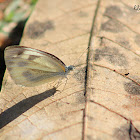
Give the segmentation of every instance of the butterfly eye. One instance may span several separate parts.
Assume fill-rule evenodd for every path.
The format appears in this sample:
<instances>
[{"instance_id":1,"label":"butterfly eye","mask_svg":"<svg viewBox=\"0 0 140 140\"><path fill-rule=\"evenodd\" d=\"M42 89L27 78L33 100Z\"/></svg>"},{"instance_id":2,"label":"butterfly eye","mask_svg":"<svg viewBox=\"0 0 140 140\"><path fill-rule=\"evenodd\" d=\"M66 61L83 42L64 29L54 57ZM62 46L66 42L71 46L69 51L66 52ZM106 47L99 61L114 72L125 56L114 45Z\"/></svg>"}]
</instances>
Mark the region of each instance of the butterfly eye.
<instances>
[{"instance_id":1,"label":"butterfly eye","mask_svg":"<svg viewBox=\"0 0 140 140\"><path fill-rule=\"evenodd\" d=\"M72 65L71 65L67 67L67 71L71 71L74 70L75 67Z\"/></svg>"}]
</instances>

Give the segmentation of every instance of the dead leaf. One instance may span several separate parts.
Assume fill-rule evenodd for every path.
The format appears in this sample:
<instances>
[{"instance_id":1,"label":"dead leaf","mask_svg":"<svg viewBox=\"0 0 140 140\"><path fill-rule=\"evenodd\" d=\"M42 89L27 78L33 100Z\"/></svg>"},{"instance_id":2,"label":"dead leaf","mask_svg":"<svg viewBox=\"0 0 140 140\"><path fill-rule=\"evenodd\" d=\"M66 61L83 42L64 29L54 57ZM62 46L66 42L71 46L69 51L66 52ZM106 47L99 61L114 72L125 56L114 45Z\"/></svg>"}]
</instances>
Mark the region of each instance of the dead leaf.
<instances>
[{"instance_id":1,"label":"dead leaf","mask_svg":"<svg viewBox=\"0 0 140 140\"><path fill-rule=\"evenodd\" d=\"M61 85L57 88L59 89L53 88L53 84L47 84L32 88L20 87L14 84L7 71L6 72L0 99L0 106L1 110L0 121L1 130L0 135L0 139L62 139L72 140L87 139L121 139L125 140L132 139L140 139L140 77L139 38L140 34L139 17L139 13L134 9L135 3L123 1L98 1L86 0L73 1L47 0L48 1L39 0L35 10L27 23L21 45L43 50L53 54L60 58L66 65L78 65L75 70L68 75L67 83L65 84L66 79L62 80ZM129 72L129 75L124 75Z\"/></svg>"}]
</instances>

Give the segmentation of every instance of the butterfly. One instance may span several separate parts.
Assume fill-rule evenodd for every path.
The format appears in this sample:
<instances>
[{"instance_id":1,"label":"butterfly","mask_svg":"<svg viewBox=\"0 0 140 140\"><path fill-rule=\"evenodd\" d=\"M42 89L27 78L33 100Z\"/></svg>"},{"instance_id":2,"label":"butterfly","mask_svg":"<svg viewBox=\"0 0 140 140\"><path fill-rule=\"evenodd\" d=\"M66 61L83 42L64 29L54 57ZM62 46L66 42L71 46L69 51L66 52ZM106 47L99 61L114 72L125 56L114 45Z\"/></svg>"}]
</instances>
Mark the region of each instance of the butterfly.
<instances>
[{"instance_id":1,"label":"butterfly","mask_svg":"<svg viewBox=\"0 0 140 140\"><path fill-rule=\"evenodd\" d=\"M70 65L71 66L66 66L61 60L52 54L39 50L23 46L10 46L6 48L4 54L6 66L12 78L18 86L19 85L25 86L27 87L31 87L43 84L49 82L65 77L68 73L74 69L74 66Z\"/></svg>"}]
</instances>

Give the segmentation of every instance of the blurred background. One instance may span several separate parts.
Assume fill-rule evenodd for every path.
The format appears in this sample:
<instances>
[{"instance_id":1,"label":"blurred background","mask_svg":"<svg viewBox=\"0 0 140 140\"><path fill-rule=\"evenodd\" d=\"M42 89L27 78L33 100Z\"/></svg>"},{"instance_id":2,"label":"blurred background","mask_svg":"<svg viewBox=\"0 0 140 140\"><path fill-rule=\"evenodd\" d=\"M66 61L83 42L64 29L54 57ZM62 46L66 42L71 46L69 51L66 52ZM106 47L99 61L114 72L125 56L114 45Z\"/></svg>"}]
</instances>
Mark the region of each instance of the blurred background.
<instances>
[{"instance_id":1,"label":"blurred background","mask_svg":"<svg viewBox=\"0 0 140 140\"><path fill-rule=\"evenodd\" d=\"M1 91L2 82L6 67L5 65L4 58L4 50L7 46L14 45L19 45L22 35L24 28L25 25L35 6L37 2L37 0L0 0L0 89Z\"/></svg>"}]
</instances>

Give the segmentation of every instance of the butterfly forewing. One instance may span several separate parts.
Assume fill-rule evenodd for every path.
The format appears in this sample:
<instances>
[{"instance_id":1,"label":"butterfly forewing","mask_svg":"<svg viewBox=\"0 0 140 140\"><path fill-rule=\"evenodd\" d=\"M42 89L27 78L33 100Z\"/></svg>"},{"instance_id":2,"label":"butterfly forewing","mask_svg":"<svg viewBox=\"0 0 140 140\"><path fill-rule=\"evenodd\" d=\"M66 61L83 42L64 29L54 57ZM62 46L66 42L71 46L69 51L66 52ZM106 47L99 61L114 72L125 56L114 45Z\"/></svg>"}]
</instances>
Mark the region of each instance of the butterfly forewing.
<instances>
[{"instance_id":1,"label":"butterfly forewing","mask_svg":"<svg viewBox=\"0 0 140 140\"><path fill-rule=\"evenodd\" d=\"M61 60L54 56L48 53L44 52L34 49L25 47L17 46L11 46L5 49L5 59L6 65L12 78L14 79L15 83L20 85L27 86L34 86L38 85L55 80L65 75L65 65Z\"/></svg>"}]
</instances>

